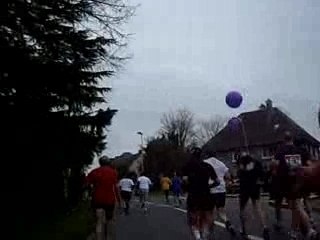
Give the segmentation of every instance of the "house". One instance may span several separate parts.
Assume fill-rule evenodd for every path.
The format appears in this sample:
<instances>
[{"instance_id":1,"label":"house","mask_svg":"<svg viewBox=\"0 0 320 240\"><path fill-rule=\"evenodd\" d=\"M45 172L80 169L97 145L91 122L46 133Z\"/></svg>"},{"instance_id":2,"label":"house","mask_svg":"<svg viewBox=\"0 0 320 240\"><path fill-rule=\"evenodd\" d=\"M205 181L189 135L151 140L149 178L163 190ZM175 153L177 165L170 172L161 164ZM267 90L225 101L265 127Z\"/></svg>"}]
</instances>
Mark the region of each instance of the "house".
<instances>
[{"instance_id":1,"label":"house","mask_svg":"<svg viewBox=\"0 0 320 240\"><path fill-rule=\"evenodd\" d=\"M132 162L128 169L129 172L134 173L138 176L140 176L143 171L144 171L144 154L143 152L139 152L138 156Z\"/></svg>"},{"instance_id":2,"label":"house","mask_svg":"<svg viewBox=\"0 0 320 240\"><path fill-rule=\"evenodd\" d=\"M271 160L276 151L277 148L283 140L284 132L289 130L294 136L304 140L305 146L304 146L310 153L312 159L319 160L320 154L319 155L320 142L312 136L283 112L277 108L272 106L272 100L267 100L265 105L261 105L259 109L255 111L242 113L238 117L240 125L239 129L235 130L228 125L224 128L214 137L204 145L203 150L217 153L217 158L221 159L230 167L232 166L241 150L248 149L249 153L258 159L265 160L263 161L264 165L268 165L267 162Z\"/></svg>"},{"instance_id":3,"label":"house","mask_svg":"<svg viewBox=\"0 0 320 240\"><path fill-rule=\"evenodd\" d=\"M122 177L127 173L134 173L138 176L141 174L144 168L143 165L144 161L144 155L142 151L137 152L139 153L134 154L127 152L124 153L112 159L113 165L118 171L118 172L121 178Z\"/></svg>"}]
</instances>

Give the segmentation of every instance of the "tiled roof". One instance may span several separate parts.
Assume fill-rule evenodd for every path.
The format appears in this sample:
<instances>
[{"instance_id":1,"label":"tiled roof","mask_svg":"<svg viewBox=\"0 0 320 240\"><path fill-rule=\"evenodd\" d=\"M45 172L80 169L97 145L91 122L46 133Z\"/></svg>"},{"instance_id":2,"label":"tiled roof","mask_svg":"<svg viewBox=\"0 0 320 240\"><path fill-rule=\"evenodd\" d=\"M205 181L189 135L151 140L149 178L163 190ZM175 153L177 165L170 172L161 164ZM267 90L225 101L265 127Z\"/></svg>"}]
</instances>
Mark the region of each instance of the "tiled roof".
<instances>
[{"instance_id":1,"label":"tiled roof","mask_svg":"<svg viewBox=\"0 0 320 240\"><path fill-rule=\"evenodd\" d=\"M248 146L259 146L277 144L282 141L285 131L291 131L292 134L297 137L302 138L311 145L320 147L320 142L312 136L290 118L284 113L277 108L273 107L266 108L255 111L243 113L238 116L241 120L247 136ZM232 130L227 126L223 129L202 148L205 150L209 149L212 151L227 151L233 149L238 149L245 146L245 139L240 128L237 130Z\"/></svg>"}]
</instances>

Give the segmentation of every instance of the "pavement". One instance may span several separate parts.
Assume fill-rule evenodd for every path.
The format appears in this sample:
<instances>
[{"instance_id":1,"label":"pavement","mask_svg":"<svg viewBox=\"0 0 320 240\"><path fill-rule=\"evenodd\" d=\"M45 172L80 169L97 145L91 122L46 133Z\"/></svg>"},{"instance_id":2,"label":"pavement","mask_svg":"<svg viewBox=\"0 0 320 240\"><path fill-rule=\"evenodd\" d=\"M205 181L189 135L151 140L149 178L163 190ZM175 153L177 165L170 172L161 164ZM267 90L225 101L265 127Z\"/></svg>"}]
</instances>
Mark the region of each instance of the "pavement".
<instances>
[{"instance_id":1,"label":"pavement","mask_svg":"<svg viewBox=\"0 0 320 240\"><path fill-rule=\"evenodd\" d=\"M184 206L177 208L169 204L165 204L162 198L158 196L152 198L149 207L149 211L146 216L139 207L137 199L133 200L132 205L131 214L128 216L118 215L116 221L116 228L117 240L137 239L142 240L162 240L164 239L169 240L190 239L189 231L186 220L186 211ZM248 206L248 232L252 240L262 240L261 233L262 229L252 212L251 206ZM238 198L227 198L227 214L234 225L236 230L240 229ZM289 230L291 218L290 212L284 208L283 213L283 220L284 229L281 233L274 231L272 227L271 228L271 240L281 240L288 239L287 234ZM234 237L225 231L224 224L217 220L215 223L215 239L223 240L232 239L241 239L239 233ZM274 209L268 205L268 198L263 198L263 208L265 211L267 218L268 225L272 226L273 223ZM314 217L317 223L319 223L320 217L318 213L314 213Z\"/></svg>"}]
</instances>

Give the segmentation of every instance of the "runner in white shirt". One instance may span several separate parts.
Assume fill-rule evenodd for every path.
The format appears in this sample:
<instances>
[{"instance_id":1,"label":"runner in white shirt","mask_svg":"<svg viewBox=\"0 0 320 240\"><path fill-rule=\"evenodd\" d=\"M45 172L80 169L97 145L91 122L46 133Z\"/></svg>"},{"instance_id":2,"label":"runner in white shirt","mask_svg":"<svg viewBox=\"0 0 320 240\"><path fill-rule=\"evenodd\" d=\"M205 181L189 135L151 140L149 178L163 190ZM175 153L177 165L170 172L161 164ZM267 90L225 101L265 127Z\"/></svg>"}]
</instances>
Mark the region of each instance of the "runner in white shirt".
<instances>
[{"instance_id":1,"label":"runner in white shirt","mask_svg":"<svg viewBox=\"0 0 320 240\"><path fill-rule=\"evenodd\" d=\"M141 208L144 209L144 212L147 213L147 209L146 202L148 198L148 195L150 187L152 184L151 180L147 177L146 178L145 174L141 174L137 181L138 183L138 190L139 188L140 198Z\"/></svg>"},{"instance_id":2,"label":"runner in white shirt","mask_svg":"<svg viewBox=\"0 0 320 240\"><path fill-rule=\"evenodd\" d=\"M220 184L220 185L210 189L210 191L214 207L217 211L217 215L225 224L226 228L229 232L233 234L235 233L234 229L231 224L227 217L225 209L226 197L226 181L230 181L230 176L228 167L222 162L216 158L215 157L211 157L203 161L211 165L214 169L218 177Z\"/></svg>"},{"instance_id":3,"label":"runner in white shirt","mask_svg":"<svg viewBox=\"0 0 320 240\"><path fill-rule=\"evenodd\" d=\"M131 195L132 197L132 192L134 185L134 183L132 179L128 177L130 176L128 174L126 177L120 180L119 185L121 192L120 192L122 200L123 200L124 204L124 212L127 216L129 213L130 205Z\"/></svg>"}]
</instances>

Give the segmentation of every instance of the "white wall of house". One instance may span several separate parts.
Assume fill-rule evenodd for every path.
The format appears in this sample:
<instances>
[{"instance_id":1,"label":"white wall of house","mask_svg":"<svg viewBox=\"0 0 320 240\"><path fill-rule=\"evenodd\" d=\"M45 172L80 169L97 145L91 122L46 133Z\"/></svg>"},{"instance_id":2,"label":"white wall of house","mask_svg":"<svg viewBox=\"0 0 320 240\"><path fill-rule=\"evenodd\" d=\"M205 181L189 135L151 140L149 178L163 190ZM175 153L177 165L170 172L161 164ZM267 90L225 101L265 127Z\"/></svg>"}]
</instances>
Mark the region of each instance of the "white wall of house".
<instances>
[{"instance_id":1,"label":"white wall of house","mask_svg":"<svg viewBox=\"0 0 320 240\"><path fill-rule=\"evenodd\" d=\"M129 166L128 170L129 172L133 172L137 174L139 176L144 170L144 154L140 154L138 158L134 160L130 166Z\"/></svg>"}]
</instances>

